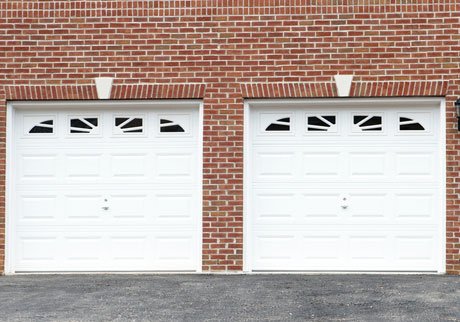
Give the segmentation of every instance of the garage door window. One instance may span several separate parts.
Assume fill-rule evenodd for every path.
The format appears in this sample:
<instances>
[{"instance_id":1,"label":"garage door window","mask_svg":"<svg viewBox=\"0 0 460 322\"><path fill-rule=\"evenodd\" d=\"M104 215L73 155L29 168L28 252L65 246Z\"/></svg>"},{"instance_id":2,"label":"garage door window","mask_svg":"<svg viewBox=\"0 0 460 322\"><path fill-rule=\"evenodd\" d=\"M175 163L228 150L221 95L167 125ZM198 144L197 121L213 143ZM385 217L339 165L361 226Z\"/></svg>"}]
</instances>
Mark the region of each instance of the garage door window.
<instances>
[{"instance_id":1,"label":"garage door window","mask_svg":"<svg viewBox=\"0 0 460 322\"><path fill-rule=\"evenodd\" d=\"M270 132L289 131L290 131L290 117L285 117L287 118L282 118L277 120L269 125L265 130L265 131Z\"/></svg>"},{"instance_id":2,"label":"garage door window","mask_svg":"<svg viewBox=\"0 0 460 322\"><path fill-rule=\"evenodd\" d=\"M30 129L28 133L31 134L44 134L44 133L48 134L52 134L54 129L54 120L50 119L51 120L46 120L42 121L38 124L34 126Z\"/></svg>"},{"instance_id":3,"label":"garage door window","mask_svg":"<svg viewBox=\"0 0 460 322\"><path fill-rule=\"evenodd\" d=\"M78 117L80 118L71 118L70 121L70 133L73 134L96 134L98 131L98 118L96 117L92 117L84 118Z\"/></svg>"},{"instance_id":4,"label":"garage door window","mask_svg":"<svg viewBox=\"0 0 460 322\"><path fill-rule=\"evenodd\" d=\"M404 117L400 117L399 120L399 127L400 131L424 131L425 129L421 124L414 120L410 118Z\"/></svg>"},{"instance_id":5,"label":"garage door window","mask_svg":"<svg viewBox=\"0 0 460 322\"><path fill-rule=\"evenodd\" d=\"M337 131L336 120L336 116L334 115L319 115L315 116L307 116L307 132L335 132Z\"/></svg>"},{"instance_id":6,"label":"garage door window","mask_svg":"<svg viewBox=\"0 0 460 322\"><path fill-rule=\"evenodd\" d=\"M383 127L382 118L382 116L372 115L354 115L353 118L354 132L366 132L370 131L375 132L382 131Z\"/></svg>"},{"instance_id":7,"label":"garage door window","mask_svg":"<svg viewBox=\"0 0 460 322\"><path fill-rule=\"evenodd\" d=\"M160 119L160 131L161 133L180 132L185 132L185 131L182 126L173 121L165 119Z\"/></svg>"},{"instance_id":8,"label":"garage door window","mask_svg":"<svg viewBox=\"0 0 460 322\"><path fill-rule=\"evenodd\" d=\"M115 120L115 133L118 134L126 134L128 133L139 134L143 133L143 118L133 117L116 117Z\"/></svg>"}]
</instances>

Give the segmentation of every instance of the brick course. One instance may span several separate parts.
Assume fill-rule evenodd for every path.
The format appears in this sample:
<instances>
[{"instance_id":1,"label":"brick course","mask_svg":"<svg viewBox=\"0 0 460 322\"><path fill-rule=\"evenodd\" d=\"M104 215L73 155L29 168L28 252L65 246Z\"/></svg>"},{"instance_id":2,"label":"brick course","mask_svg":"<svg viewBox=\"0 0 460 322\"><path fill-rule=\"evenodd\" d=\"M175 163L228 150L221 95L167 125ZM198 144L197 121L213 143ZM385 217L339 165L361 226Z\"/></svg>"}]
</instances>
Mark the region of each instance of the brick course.
<instances>
[{"instance_id":1,"label":"brick course","mask_svg":"<svg viewBox=\"0 0 460 322\"><path fill-rule=\"evenodd\" d=\"M208 271L238 271L242 269L243 177L243 98L310 97L334 97L333 76L338 73L355 75L351 93L353 97L385 96L446 96L447 111L447 272L460 274L460 180L459 133L457 129L454 102L460 95L460 2L456 0L371 0L260 0L134 1L130 0L74 1L0 1L0 274L3 270L5 229L5 107L8 100L96 99L93 78L103 76L115 77L112 99L185 98L202 98L204 103L203 236L203 270Z\"/></svg>"}]
</instances>

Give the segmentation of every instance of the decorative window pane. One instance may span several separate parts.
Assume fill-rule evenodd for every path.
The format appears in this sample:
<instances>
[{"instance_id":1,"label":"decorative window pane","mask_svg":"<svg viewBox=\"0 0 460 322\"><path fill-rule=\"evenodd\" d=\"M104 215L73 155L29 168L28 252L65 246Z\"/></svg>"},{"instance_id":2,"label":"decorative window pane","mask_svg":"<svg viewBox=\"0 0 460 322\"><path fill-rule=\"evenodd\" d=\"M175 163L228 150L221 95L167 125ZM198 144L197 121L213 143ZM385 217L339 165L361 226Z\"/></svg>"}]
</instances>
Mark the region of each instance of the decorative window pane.
<instances>
[{"instance_id":1,"label":"decorative window pane","mask_svg":"<svg viewBox=\"0 0 460 322\"><path fill-rule=\"evenodd\" d=\"M30 130L29 131L30 134L44 134L42 133L50 134L54 133L54 120L45 120L36 125Z\"/></svg>"},{"instance_id":2,"label":"decorative window pane","mask_svg":"<svg viewBox=\"0 0 460 322\"><path fill-rule=\"evenodd\" d=\"M382 131L383 127L382 126L382 116L364 115L354 115L353 117L354 131L360 132L363 131Z\"/></svg>"},{"instance_id":3,"label":"decorative window pane","mask_svg":"<svg viewBox=\"0 0 460 322\"><path fill-rule=\"evenodd\" d=\"M116 117L115 120L115 132L116 134L137 133L143 133L143 120L142 118L128 117Z\"/></svg>"},{"instance_id":4,"label":"decorative window pane","mask_svg":"<svg viewBox=\"0 0 460 322\"><path fill-rule=\"evenodd\" d=\"M74 118L70 119L70 133L77 134L93 134L97 131L98 125L98 118L94 117L89 117L91 118Z\"/></svg>"},{"instance_id":5,"label":"decorative window pane","mask_svg":"<svg viewBox=\"0 0 460 322\"><path fill-rule=\"evenodd\" d=\"M308 116L307 119L307 132L335 132L336 130L336 116L334 115L320 115L316 116Z\"/></svg>"},{"instance_id":6,"label":"decorative window pane","mask_svg":"<svg viewBox=\"0 0 460 322\"><path fill-rule=\"evenodd\" d=\"M425 131L425 128L418 122L410 118L406 117L399 117L399 130L402 131Z\"/></svg>"},{"instance_id":7,"label":"decorative window pane","mask_svg":"<svg viewBox=\"0 0 460 322\"><path fill-rule=\"evenodd\" d=\"M268 132L275 131L290 131L290 117L285 117L287 118L282 118L270 124L270 125L264 130Z\"/></svg>"},{"instance_id":8,"label":"decorative window pane","mask_svg":"<svg viewBox=\"0 0 460 322\"><path fill-rule=\"evenodd\" d=\"M160 119L160 132L163 133L181 132L185 132L184 128L182 126L175 122L167 119Z\"/></svg>"}]
</instances>

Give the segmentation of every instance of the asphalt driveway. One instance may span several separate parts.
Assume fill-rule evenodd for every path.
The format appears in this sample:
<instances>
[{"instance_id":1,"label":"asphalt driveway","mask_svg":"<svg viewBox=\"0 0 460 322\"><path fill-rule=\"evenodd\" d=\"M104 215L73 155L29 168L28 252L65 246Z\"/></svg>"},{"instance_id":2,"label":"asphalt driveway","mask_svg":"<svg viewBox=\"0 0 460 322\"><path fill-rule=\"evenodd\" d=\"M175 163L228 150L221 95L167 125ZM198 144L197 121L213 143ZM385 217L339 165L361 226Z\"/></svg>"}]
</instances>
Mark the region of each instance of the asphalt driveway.
<instances>
[{"instance_id":1,"label":"asphalt driveway","mask_svg":"<svg viewBox=\"0 0 460 322\"><path fill-rule=\"evenodd\" d=\"M23 275L23 276L0 276L0 321L7 321L215 321L410 321L460 321L460 276L410 275L220 275Z\"/></svg>"}]
</instances>

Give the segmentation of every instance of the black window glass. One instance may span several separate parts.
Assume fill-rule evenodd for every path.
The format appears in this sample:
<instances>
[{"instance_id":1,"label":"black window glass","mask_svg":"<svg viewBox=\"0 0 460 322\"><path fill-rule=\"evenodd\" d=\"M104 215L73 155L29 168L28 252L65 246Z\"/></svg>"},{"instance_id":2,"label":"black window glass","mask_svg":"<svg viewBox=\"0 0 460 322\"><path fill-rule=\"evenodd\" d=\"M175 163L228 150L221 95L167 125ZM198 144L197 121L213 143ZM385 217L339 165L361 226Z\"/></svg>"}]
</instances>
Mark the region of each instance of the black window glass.
<instances>
[{"instance_id":1,"label":"black window glass","mask_svg":"<svg viewBox=\"0 0 460 322\"><path fill-rule=\"evenodd\" d=\"M355 115L353 118L354 125L355 124L357 124L369 116L363 115Z\"/></svg>"},{"instance_id":2,"label":"black window glass","mask_svg":"<svg viewBox=\"0 0 460 322\"><path fill-rule=\"evenodd\" d=\"M400 125L400 130L403 131L424 131L425 129L421 124L417 123L413 123L411 124L406 124Z\"/></svg>"},{"instance_id":3,"label":"black window glass","mask_svg":"<svg viewBox=\"0 0 460 322\"><path fill-rule=\"evenodd\" d=\"M142 127L143 123L143 120L140 118L135 118L130 121L122 126L121 125L121 129L128 129L136 127Z\"/></svg>"},{"instance_id":4,"label":"black window glass","mask_svg":"<svg viewBox=\"0 0 460 322\"><path fill-rule=\"evenodd\" d=\"M290 118L288 117L286 118L278 119L276 122L284 123L288 123L287 124L283 124L275 123L270 124L265 130L266 131L290 131L290 127L289 122L290 124Z\"/></svg>"},{"instance_id":5,"label":"black window glass","mask_svg":"<svg viewBox=\"0 0 460 322\"><path fill-rule=\"evenodd\" d=\"M290 130L290 126L289 125L277 124L270 124L266 129L266 131L288 131Z\"/></svg>"},{"instance_id":6,"label":"black window glass","mask_svg":"<svg viewBox=\"0 0 460 322\"><path fill-rule=\"evenodd\" d=\"M308 117L308 125L312 125L321 126L329 127L330 125L319 118L315 116L316 117Z\"/></svg>"},{"instance_id":7,"label":"black window glass","mask_svg":"<svg viewBox=\"0 0 460 322\"><path fill-rule=\"evenodd\" d=\"M170 125L172 126L167 126L161 127L160 132L185 132L183 128L181 126L177 125Z\"/></svg>"},{"instance_id":8,"label":"black window glass","mask_svg":"<svg viewBox=\"0 0 460 322\"><path fill-rule=\"evenodd\" d=\"M321 116L328 121L333 124L336 124L336 116Z\"/></svg>"},{"instance_id":9,"label":"black window glass","mask_svg":"<svg viewBox=\"0 0 460 322\"><path fill-rule=\"evenodd\" d=\"M362 124L360 124L360 127L364 127L377 125L381 125L382 123L382 117L378 116L373 116L375 117L372 117L368 120L366 121Z\"/></svg>"},{"instance_id":10,"label":"black window glass","mask_svg":"<svg viewBox=\"0 0 460 322\"><path fill-rule=\"evenodd\" d=\"M32 134L41 133L53 133L53 128L47 127L35 126L28 132Z\"/></svg>"},{"instance_id":11,"label":"black window glass","mask_svg":"<svg viewBox=\"0 0 460 322\"><path fill-rule=\"evenodd\" d=\"M54 120L47 120L40 122L40 123L32 128L29 132L31 134L48 133L46 134L53 133L54 133L53 124L54 126ZM43 125L45 126L40 126Z\"/></svg>"},{"instance_id":12,"label":"black window glass","mask_svg":"<svg viewBox=\"0 0 460 322\"><path fill-rule=\"evenodd\" d=\"M123 123L127 121L129 118L116 118L115 121L115 125L118 126Z\"/></svg>"},{"instance_id":13,"label":"black window glass","mask_svg":"<svg viewBox=\"0 0 460 322\"><path fill-rule=\"evenodd\" d=\"M84 122L80 119L72 119L71 122L71 127L73 127L83 129L92 129L93 127Z\"/></svg>"}]
</instances>

